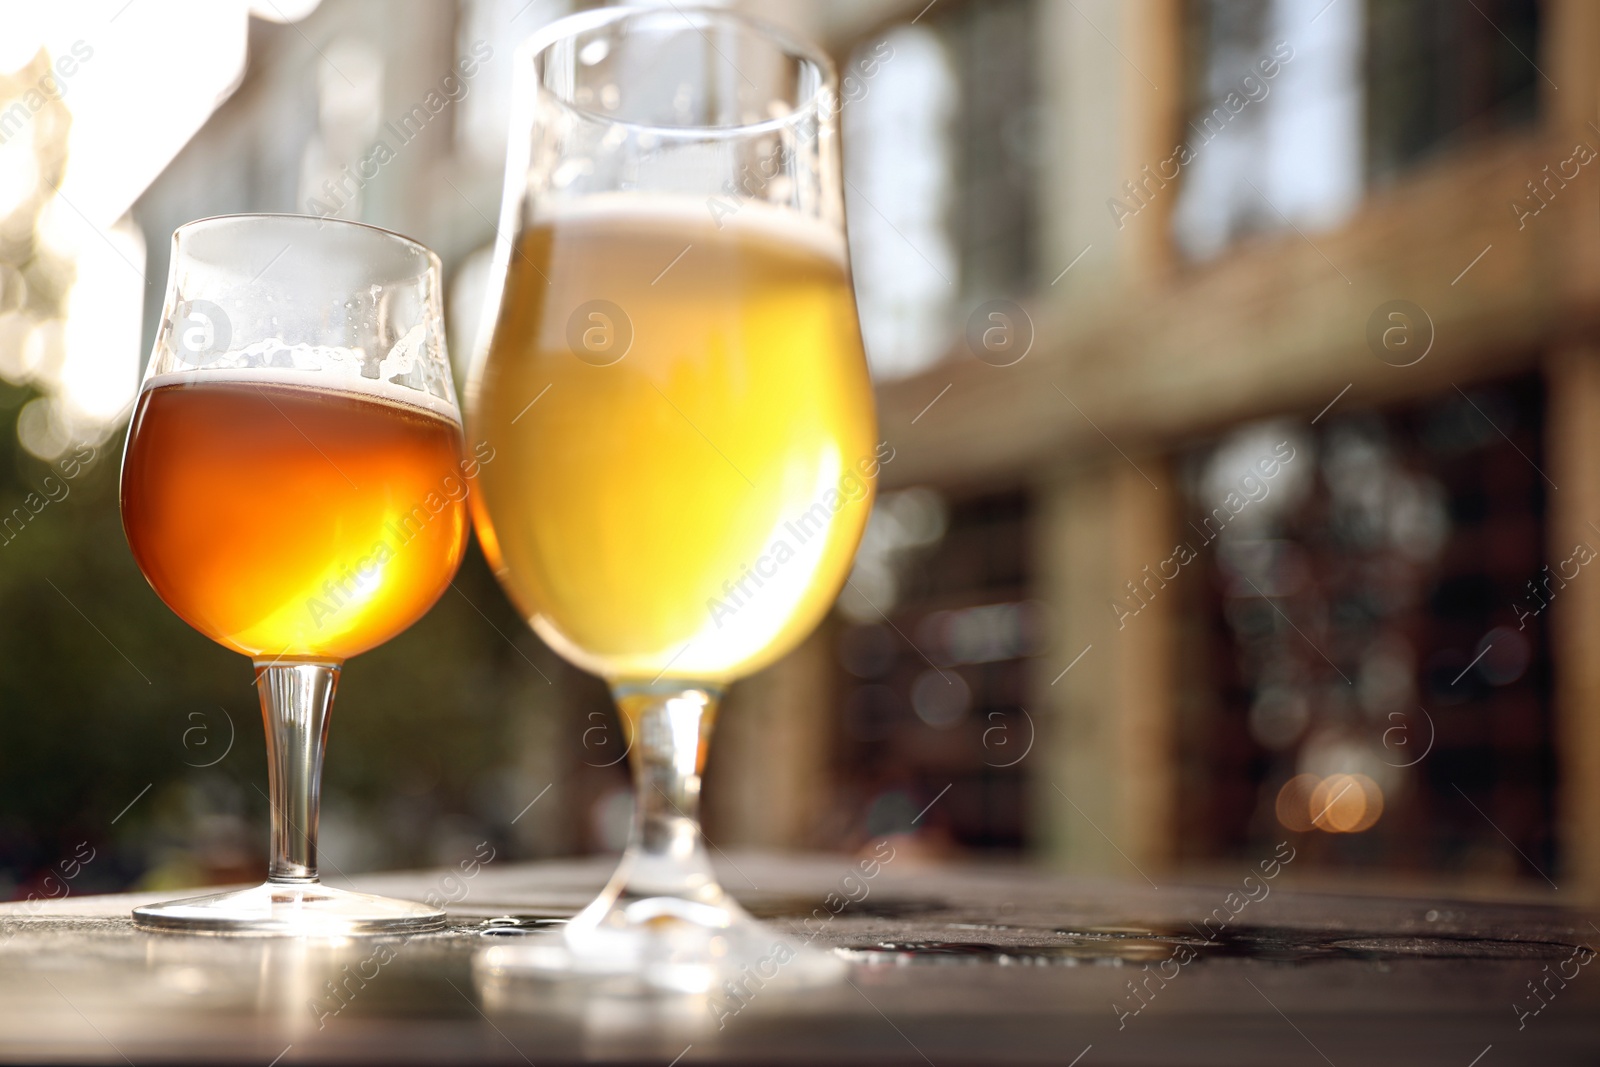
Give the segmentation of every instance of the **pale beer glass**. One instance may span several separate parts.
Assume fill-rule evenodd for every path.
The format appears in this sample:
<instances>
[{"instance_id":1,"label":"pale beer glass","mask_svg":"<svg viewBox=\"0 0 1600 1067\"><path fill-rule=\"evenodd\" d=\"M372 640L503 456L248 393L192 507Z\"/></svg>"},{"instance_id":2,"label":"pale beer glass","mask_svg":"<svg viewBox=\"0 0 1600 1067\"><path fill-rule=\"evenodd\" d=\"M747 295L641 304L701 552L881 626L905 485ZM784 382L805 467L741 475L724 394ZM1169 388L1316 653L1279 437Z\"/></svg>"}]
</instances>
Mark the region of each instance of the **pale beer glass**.
<instances>
[{"instance_id":1,"label":"pale beer glass","mask_svg":"<svg viewBox=\"0 0 1600 1067\"><path fill-rule=\"evenodd\" d=\"M845 241L835 75L825 55L780 31L725 10L670 7L600 9L555 22L518 52L516 102L492 301L469 387L469 426L497 452L472 500L479 537L503 587L535 631L565 658L608 681L622 717L634 775L636 810L630 844L608 887L556 937L490 948L479 962L493 973L545 972L608 975L652 987L702 992L747 969L770 981L835 978L839 962L751 919L716 881L698 819L702 771L721 695L730 681L768 665L802 641L829 609L846 579L869 512L879 463L873 398L862 345Z\"/></svg>"},{"instance_id":2,"label":"pale beer glass","mask_svg":"<svg viewBox=\"0 0 1600 1067\"><path fill-rule=\"evenodd\" d=\"M213 641L253 659L266 730L271 814L269 880L261 887L135 908L135 923L143 928L178 932L339 936L419 931L442 927L445 914L433 907L337 889L319 882L317 852L320 782L334 690L344 661L394 637L425 613L447 587L464 553L468 524L465 497L476 464L464 460L461 424L444 345L439 259L408 238L359 224L289 215L238 215L199 220L177 229L163 316L130 426L121 478L121 517L135 559L157 593L174 612Z\"/></svg>"}]
</instances>

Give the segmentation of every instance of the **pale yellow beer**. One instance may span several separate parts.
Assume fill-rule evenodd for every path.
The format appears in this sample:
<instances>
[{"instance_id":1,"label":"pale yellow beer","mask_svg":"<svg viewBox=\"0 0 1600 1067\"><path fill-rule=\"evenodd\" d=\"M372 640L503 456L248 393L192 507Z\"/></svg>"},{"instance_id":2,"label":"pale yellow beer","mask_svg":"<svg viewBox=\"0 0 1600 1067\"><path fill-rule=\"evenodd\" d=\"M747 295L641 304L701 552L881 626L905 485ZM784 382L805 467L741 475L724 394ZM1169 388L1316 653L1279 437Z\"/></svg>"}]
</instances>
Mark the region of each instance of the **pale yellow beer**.
<instances>
[{"instance_id":1,"label":"pale yellow beer","mask_svg":"<svg viewBox=\"0 0 1600 1067\"><path fill-rule=\"evenodd\" d=\"M512 249L491 348L473 385L469 417L474 433L495 447L498 461L483 468L472 502L482 544L502 583L540 636L575 663L612 680L672 678L717 682L749 673L783 654L814 628L842 586L869 512L878 468L890 455L876 445L873 404L841 234L825 224L751 203L729 213L703 200L615 196L591 197L578 209L549 216L526 228Z\"/></svg>"}]
</instances>

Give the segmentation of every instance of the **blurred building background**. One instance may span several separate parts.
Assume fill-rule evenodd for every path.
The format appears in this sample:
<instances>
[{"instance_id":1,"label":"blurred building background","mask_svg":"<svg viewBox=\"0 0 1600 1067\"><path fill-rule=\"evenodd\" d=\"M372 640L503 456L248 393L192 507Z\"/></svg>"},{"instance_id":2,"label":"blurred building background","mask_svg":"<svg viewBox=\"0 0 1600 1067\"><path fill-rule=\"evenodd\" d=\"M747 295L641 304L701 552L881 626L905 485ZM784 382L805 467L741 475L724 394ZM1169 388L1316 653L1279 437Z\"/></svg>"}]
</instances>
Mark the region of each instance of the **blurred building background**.
<instances>
[{"instance_id":1,"label":"blurred building background","mask_svg":"<svg viewBox=\"0 0 1600 1067\"><path fill-rule=\"evenodd\" d=\"M1293 839L1302 881L1463 892L1600 894L1600 583L1588 570L1600 551L1600 125L1600 9L1582 0L753 0L742 6L822 39L841 66L852 252L883 432L895 450L854 576L831 619L792 657L735 687L712 750L706 828L719 848L850 848L889 832L931 857L1031 860L1138 879L1204 875ZM457 371L472 350L503 175L512 51L525 35L580 4L556 0L116 0L32 15L8 6L0 56L0 897L33 893L85 841L97 851L73 890L246 880L265 868L264 755L248 668L174 618L147 587L124 545L115 503L120 440L163 294L171 229L190 218L246 210L336 214L413 234L445 259ZM327 766L323 847L327 874L455 861L485 838L520 859L619 848L630 812L621 741L603 686L561 663L515 617L474 548L454 590L413 630L347 667Z\"/></svg>"}]
</instances>

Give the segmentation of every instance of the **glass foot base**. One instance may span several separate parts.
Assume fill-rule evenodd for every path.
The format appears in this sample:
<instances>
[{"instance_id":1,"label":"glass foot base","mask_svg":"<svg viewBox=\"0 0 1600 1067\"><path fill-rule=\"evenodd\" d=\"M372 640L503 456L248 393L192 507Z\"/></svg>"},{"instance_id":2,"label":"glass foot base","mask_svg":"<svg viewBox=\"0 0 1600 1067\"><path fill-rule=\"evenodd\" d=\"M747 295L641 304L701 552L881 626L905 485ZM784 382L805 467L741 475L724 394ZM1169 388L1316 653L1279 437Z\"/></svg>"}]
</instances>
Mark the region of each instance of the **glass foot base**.
<instances>
[{"instance_id":1,"label":"glass foot base","mask_svg":"<svg viewBox=\"0 0 1600 1067\"><path fill-rule=\"evenodd\" d=\"M558 933L531 935L480 951L474 965L484 976L595 980L611 992L716 994L733 987L742 997L766 989L790 990L834 983L844 978L849 966L833 954L812 947L796 937L756 921L726 895L713 904L675 896L638 897L625 894L612 901L603 896Z\"/></svg>"},{"instance_id":2,"label":"glass foot base","mask_svg":"<svg viewBox=\"0 0 1600 1067\"><path fill-rule=\"evenodd\" d=\"M406 934L442 929L445 924L445 912L419 903L342 890L316 883L268 883L259 887L138 907L133 910L134 925L140 929L176 933L257 936L339 937L363 935Z\"/></svg>"}]
</instances>

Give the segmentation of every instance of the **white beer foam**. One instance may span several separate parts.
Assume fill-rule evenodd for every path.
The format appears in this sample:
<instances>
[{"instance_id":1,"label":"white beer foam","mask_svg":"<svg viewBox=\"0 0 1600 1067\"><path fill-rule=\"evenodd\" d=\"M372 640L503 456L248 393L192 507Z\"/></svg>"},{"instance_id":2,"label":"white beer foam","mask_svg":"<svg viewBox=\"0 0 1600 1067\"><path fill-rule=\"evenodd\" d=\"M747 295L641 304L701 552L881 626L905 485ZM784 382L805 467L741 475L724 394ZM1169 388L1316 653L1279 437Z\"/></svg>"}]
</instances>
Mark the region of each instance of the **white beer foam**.
<instances>
[{"instance_id":1,"label":"white beer foam","mask_svg":"<svg viewBox=\"0 0 1600 1067\"><path fill-rule=\"evenodd\" d=\"M844 267L848 262L848 251L843 231L822 219L760 201L716 194L702 198L671 194L609 192L568 199L553 196L540 201L534 210L533 225L547 225L569 220L614 219L647 228L657 226L674 230L691 240L694 230L705 231L704 239L710 240L721 234L748 234L780 245L801 246Z\"/></svg>"},{"instance_id":2,"label":"white beer foam","mask_svg":"<svg viewBox=\"0 0 1600 1067\"><path fill-rule=\"evenodd\" d=\"M461 416L455 404L421 387L390 380L412 370L400 371L384 360L377 378L363 377L360 372L364 356L359 350L307 345L287 346L277 342L263 342L226 355L205 367L156 374L143 381L142 392L171 385L244 384L258 386L281 385L355 396L424 411L461 425ZM251 362L251 357L269 356L270 362Z\"/></svg>"}]
</instances>

